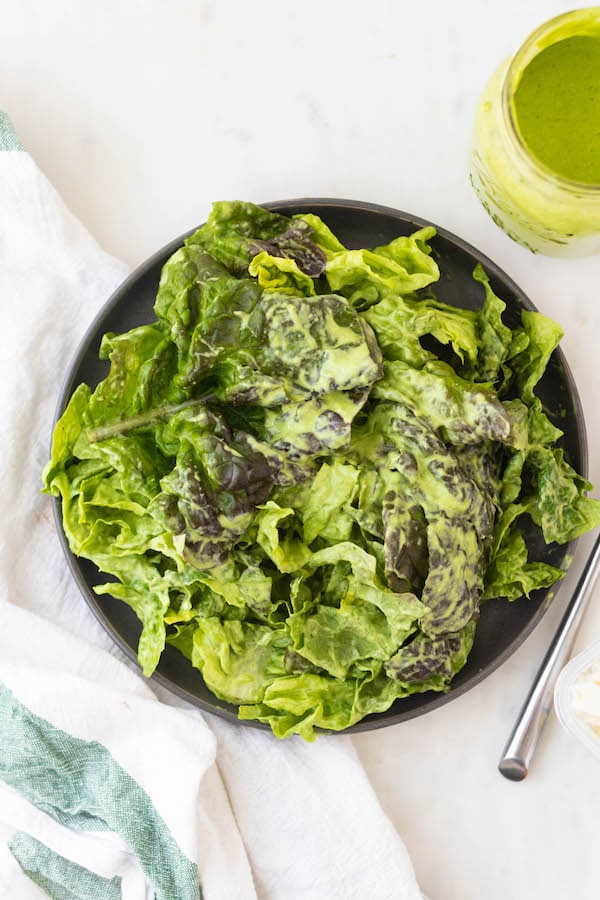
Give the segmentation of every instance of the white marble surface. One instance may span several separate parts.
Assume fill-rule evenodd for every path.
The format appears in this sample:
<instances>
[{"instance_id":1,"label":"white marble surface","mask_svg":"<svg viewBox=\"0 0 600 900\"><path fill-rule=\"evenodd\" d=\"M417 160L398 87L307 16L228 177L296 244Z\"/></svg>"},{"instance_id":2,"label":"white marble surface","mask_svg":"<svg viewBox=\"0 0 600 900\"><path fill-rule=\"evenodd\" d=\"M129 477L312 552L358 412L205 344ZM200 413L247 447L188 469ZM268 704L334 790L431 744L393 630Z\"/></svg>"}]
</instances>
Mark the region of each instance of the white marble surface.
<instances>
[{"instance_id":1,"label":"white marble surface","mask_svg":"<svg viewBox=\"0 0 600 900\"><path fill-rule=\"evenodd\" d=\"M169 239L203 220L213 199L241 198L259 201L312 195L363 199L401 208L440 223L480 247L522 286L540 310L559 319L566 331L563 345L580 389L588 426L591 479L600 486L600 430L598 356L600 337L600 259L561 261L534 257L502 235L480 208L467 180L468 146L476 97L491 71L538 23L570 7L551 0L434 0L428 3L338 0L228 2L224 0L103 0L4 0L1 6L0 106L9 112L23 141L78 216L106 248L134 266ZM588 548L582 541L573 567L551 611L515 655L482 684L442 708L414 721L357 737L356 745L384 806L406 842L422 886L432 900L594 900L598 895L595 866L600 818L600 765L550 719L528 780L515 785L497 774L497 759ZM588 613L576 644L580 648L600 636L600 591Z\"/></svg>"}]
</instances>

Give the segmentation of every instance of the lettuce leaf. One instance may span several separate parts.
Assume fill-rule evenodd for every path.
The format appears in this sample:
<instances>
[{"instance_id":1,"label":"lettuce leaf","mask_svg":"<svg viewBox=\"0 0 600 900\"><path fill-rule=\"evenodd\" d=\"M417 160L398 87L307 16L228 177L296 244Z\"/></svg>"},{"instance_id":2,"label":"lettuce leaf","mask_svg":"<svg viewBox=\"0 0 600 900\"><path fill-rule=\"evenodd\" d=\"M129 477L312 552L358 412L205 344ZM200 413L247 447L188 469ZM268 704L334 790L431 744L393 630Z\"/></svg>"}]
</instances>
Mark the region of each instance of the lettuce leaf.
<instances>
[{"instance_id":1,"label":"lettuce leaf","mask_svg":"<svg viewBox=\"0 0 600 900\"><path fill-rule=\"evenodd\" d=\"M287 293L298 296L310 296L316 294L314 279L300 269L295 259L284 257L274 257L267 250L263 250L254 256L248 267L249 274L256 277L259 285L265 291Z\"/></svg>"},{"instance_id":2,"label":"lettuce leaf","mask_svg":"<svg viewBox=\"0 0 600 900\"><path fill-rule=\"evenodd\" d=\"M277 213L269 211L254 204L240 201L222 201L214 203L206 224L185 240L186 248L200 247L205 250L234 275L245 275L253 255L251 248L255 241L269 241L281 234L289 227L289 219Z\"/></svg>"},{"instance_id":3,"label":"lettuce leaf","mask_svg":"<svg viewBox=\"0 0 600 900\"><path fill-rule=\"evenodd\" d=\"M483 440L493 440L505 443L514 443L509 416L495 393L483 386L466 381L460 378L449 365L441 361L428 361L419 370L399 360L384 363L384 377L373 387L372 396L384 400L392 400L407 404L416 416L425 421L450 444L479 443Z\"/></svg>"},{"instance_id":4,"label":"lettuce leaf","mask_svg":"<svg viewBox=\"0 0 600 900\"><path fill-rule=\"evenodd\" d=\"M427 360L436 360L435 354L422 345L421 338L430 335L443 345L449 345L461 361L468 360L472 362L477 358L478 350L475 314L470 310L453 309L429 297L388 294L364 311L364 317L374 330L385 359L403 361L419 369Z\"/></svg>"},{"instance_id":5,"label":"lettuce leaf","mask_svg":"<svg viewBox=\"0 0 600 900\"><path fill-rule=\"evenodd\" d=\"M327 258L326 253L314 242L311 227L306 221L297 218L288 225L286 229L269 240L256 239L250 242L250 253L259 255L266 253L272 258L290 261L298 271L312 280L321 275L325 269ZM252 270L256 257L255 255L249 267L250 274L255 274ZM313 286L309 293L315 291Z\"/></svg>"},{"instance_id":6,"label":"lettuce leaf","mask_svg":"<svg viewBox=\"0 0 600 900\"><path fill-rule=\"evenodd\" d=\"M426 227L407 237L399 237L388 244L373 249L347 250L331 250L331 242L323 248L327 256L325 274L331 290L348 297L353 304L360 307L368 305L388 295L395 295L413 292L438 280L439 269L431 254L431 249L428 242L436 232L432 227ZM315 241L319 243L319 234L315 234Z\"/></svg>"},{"instance_id":7,"label":"lettuce leaf","mask_svg":"<svg viewBox=\"0 0 600 900\"><path fill-rule=\"evenodd\" d=\"M302 514L304 538L309 546L319 536L332 543L340 542L349 540L353 524L353 518L350 509L358 490L359 470L353 466L334 459L331 464L323 463L312 482L304 500Z\"/></svg>"}]
</instances>

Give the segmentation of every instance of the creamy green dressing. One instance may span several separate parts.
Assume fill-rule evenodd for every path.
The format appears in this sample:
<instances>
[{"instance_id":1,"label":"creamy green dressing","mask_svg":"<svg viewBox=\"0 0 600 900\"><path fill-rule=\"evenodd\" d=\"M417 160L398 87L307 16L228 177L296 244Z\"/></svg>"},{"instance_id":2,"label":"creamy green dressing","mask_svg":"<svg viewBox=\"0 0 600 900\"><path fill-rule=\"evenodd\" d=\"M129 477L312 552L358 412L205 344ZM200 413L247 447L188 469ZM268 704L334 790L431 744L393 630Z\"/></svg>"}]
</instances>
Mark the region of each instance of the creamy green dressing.
<instances>
[{"instance_id":1,"label":"creamy green dressing","mask_svg":"<svg viewBox=\"0 0 600 900\"><path fill-rule=\"evenodd\" d=\"M531 60L524 70L513 99L513 106L517 127L524 142L534 157L555 173L571 180L588 184L600 184L600 34L572 36L558 41L545 48Z\"/></svg>"}]
</instances>

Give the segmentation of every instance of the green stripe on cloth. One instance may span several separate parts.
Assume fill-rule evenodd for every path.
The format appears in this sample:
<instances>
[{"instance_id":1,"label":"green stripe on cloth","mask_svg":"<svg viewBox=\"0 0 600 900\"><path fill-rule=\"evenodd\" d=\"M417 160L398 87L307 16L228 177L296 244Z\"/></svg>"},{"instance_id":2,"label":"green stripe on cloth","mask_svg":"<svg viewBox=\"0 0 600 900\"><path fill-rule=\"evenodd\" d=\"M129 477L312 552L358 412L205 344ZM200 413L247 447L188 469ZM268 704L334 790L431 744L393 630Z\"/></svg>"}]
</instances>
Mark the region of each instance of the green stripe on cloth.
<instances>
[{"instance_id":1,"label":"green stripe on cloth","mask_svg":"<svg viewBox=\"0 0 600 900\"><path fill-rule=\"evenodd\" d=\"M17 699L7 687L0 682L0 778L37 807L47 813L64 826L79 830L115 832L125 840L137 857L144 873L154 888L157 900L201 900L201 892L197 867L183 853L145 791L115 760L105 746L96 741L88 742L70 735L33 713ZM152 749L140 746L140 753Z\"/></svg>"},{"instance_id":2,"label":"green stripe on cloth","mask_svg":"<svg viewBox=\"0 0 600 900\"><path fill-rule=\"evenodd\" d=\"M0 110L0 151L24 151L24 148L17 136L11 121L6 113Z\"/></svg>"},{"instance_id":3,"label":"green stripe on cloth","mask_svg":"<svg viewBox=\"0 0 600 900\"><path fill-rule=\"evenodd\" d=\"M110 880L100 876L77 864L57 854L45 845L24 832L16 832L9 844L9 849L27 876L54 900L122 900L121 878L115 877Z\"/></svg>"}]
</instances>

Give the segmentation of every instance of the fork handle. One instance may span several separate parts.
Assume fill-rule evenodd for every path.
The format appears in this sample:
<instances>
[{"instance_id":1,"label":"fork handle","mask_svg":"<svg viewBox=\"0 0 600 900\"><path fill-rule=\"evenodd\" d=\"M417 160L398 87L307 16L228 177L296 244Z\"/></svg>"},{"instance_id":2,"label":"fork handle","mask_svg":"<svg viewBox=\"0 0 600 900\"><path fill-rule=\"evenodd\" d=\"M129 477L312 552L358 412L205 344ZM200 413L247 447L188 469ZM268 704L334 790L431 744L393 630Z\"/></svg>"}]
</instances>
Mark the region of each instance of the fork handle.
<instances>
[{"instance_id":1,"label":"fork handle","mask_svg":"<svg viewBox=\"0 0 600 900\"><path fill-rule=\"evenodd\" d=\"M520 712L498 765L500 773L512 781L520 781L526 777L544 725L553 703L553 692L556 681L569 656L576 634L597 576L600 570L600 538L599 534L549 648L533 681L530 691Z\"/></svg>"}]
</instances>

